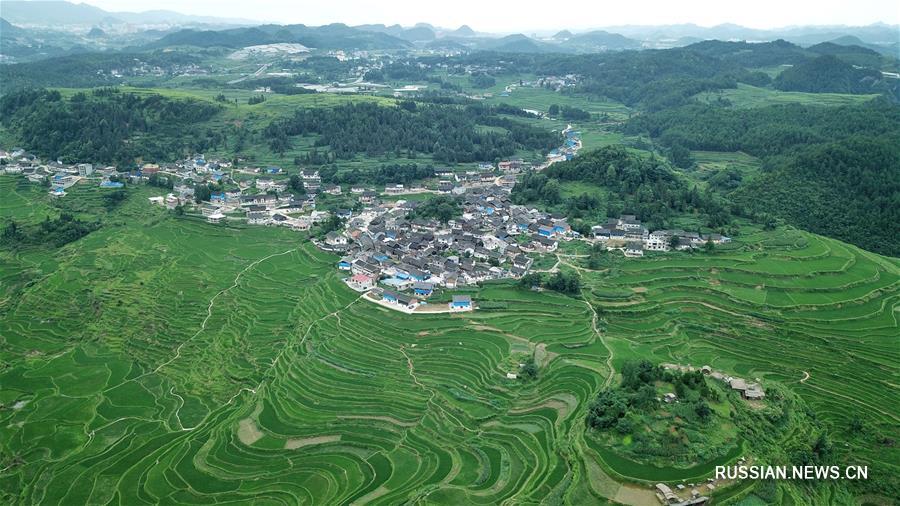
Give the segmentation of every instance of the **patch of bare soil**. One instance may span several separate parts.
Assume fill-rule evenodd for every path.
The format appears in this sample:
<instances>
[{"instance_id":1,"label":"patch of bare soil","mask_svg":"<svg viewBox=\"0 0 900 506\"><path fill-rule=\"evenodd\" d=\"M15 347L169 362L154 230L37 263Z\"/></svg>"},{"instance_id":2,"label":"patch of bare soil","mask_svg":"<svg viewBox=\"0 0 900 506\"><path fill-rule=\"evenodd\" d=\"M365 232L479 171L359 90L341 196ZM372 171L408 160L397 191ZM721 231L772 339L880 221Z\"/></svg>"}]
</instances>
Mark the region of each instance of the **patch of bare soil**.
<instances>
[{"instance_id":1,"label":"patch of bare soil","mask_svg":"<svg viewBox=\"0 0 900 506\"><path fill-rule=\"evenodd\" d=\"M255 421L250 418L245 418L239 422L238 432L238 437L241 442L246 445L251 445L263 437L264 435L258 428Z\"/></svg>"},{"instance_id":2,"label":"patch of bare soil","mask_svg":"<svg viewBox=\"0 0 900 506\"><path fill-rule=\"evenodd\" d=\"M322 436L304 438L295 438L289 439L285 442L284 449L295 449L308 446L333 442L339 441L341 439L341 435L324 435Z\"/></svg>"}]
</instances>

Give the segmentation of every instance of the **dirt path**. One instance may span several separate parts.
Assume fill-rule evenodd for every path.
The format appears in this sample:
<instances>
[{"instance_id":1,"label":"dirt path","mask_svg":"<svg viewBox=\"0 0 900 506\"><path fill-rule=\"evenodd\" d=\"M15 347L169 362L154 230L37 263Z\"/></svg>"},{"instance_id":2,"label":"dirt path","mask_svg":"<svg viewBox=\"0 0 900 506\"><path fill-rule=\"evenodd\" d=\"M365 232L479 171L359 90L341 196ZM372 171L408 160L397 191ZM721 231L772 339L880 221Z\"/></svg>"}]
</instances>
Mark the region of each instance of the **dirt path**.
<instances>
[{"instance_id":1,"label":"dirt path","mask_svg":"<svg viewBox=\"0 0 900 506\"><path fill-rule=\"evenodd\" d=\"M607 350L608 352L608 357L606 361L606 364L609 374L604 383L604 388L608 388L610 386L615 375L615 371L612 364L614 352L611 346L607 342L605 338L599 329L598 324L599 316L592 304L587 299L584 294L584 290L582 290L582 297L592 314L592 320L591 325L593 330L597 337Z\"/></svg>"}]
</instances>

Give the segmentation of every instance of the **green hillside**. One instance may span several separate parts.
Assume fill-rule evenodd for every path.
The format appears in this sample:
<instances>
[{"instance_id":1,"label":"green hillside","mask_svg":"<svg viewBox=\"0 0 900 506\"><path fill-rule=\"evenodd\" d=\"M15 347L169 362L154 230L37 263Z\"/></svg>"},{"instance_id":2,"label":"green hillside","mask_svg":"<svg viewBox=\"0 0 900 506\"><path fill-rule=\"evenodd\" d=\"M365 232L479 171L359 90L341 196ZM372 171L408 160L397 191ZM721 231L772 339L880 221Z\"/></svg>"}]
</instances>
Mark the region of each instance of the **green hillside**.
<instances>
[{"instance_id":1,"label":"green hillside","mask_svg":"<svg viewBox=\"0 0 900 506\"><path fill-rule=\"evenodd\" d=\"M797 393L816 421L798 417L778 440L743 435L749 453L761 459L807 448L824 432L833 444L832 462L870 465L870 481L859 483L781 484L778 492L809 503L867 493L896 496L899 454L887 441L896 439L898 395L891 385L898 372L899 262L791 228L765 233L748 226L733 245L697 255L664 254L628 261L611 254L590 271L586 257L560 255L561 268L580 272L585 289L581 298L524 290L500 282L469 291L482 309L462 315L409 316L365 302L340 282L333 258L300 236L282 229L216 226L146 208L151 189L129 189L129 199L114 210L94 216L104 222L100 229L59 249L0 249L0 313L2 406L0 486L6 501L77 504L101 502L146 503L281 502L285 503L406 502L477 503L563 501L582 505L602 498L655 501L639 466L597 448L585 424L588 403L615 378L609 374L631 359L710 366ZM3 175L0 192L15 198L0 205L0 217L29 224L60 210L40 189ZM539 365L536 380L506 379L529 356ZM100 210L101 189L78 185L69 192ZM705 467L662 470L672 477L703 474ZM748 492L745 484L739 491L725 488L721 498Z\"/></svg>"}]
</instances>

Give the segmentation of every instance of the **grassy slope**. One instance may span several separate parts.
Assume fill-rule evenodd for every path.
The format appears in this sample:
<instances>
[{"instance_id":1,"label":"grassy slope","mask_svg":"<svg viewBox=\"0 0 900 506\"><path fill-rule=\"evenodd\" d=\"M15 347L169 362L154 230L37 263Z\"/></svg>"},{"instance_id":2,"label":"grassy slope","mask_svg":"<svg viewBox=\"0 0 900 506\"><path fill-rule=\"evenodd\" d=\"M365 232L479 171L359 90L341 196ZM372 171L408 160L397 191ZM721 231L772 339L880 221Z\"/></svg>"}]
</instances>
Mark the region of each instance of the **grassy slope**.
<instances>
[{"instance_id":1,"label":"grassy slope","mask_svg":"<svg viewBox=\"0 0 900 506\"><path fill-rule=\"evenodd\" d=\"M719 96L731 101L733 106L741 108L750 107L758 107L777 104L794 103L835 106L856 104L870 100L878 96L877 94L869 95L864 95L833 93L819 93L789 92L757 87L740 83L736 89L728 89L715 92L704 92L697 95L698 99L702 101L715 101Z\"/></svg>"},{"instance_id":2,"label":"grassy slope","mask_svg":"<svg viewBox=\"0 0 900 506\"><path fill-rule=\"evenodd\" d=\"M592 309L582 300L491 285L472 293L485 309L471 314L413 318L363 302L341 284L331 256L320 253L298 234L265 227L234 229L171 216L149 208L139 192L107 219L110 225L66 247L35 269L22 268L34 255L0 253L0 279L11 281L0 305L2 403L26 403L0 412L0 447L18 460L0 474L0 492L21 494L23 502L197 502L240 500L335 503L363 497L393 504L414 497L440 502L493 503L512 498L525 502L560 496L578 504L624 493L610 475L628 475L628 469L611 469L585 446L583 410L609 374L608 364L635 357L712 366L794 388L841 437L853 441L853 461L896 473L900 454L845 434L846 421L856 416L883 433L896 433L897 415L887 407L900 402L890 384L897 375L898 262L831 240L793 230L745 235L732 251L616 261L603 273L586 272L577 257L566 258L563 268L582 268L589 301L599 313L602 340L592 331ZM542 367L539 381L524 385L503 377L538 346ZM24 205L47 206L43 192L25 195ZM3 217L29 212L15 205L2 207ZM15 177L0 177L3 192L15 185Z\"/></svg>"}]
</instances>

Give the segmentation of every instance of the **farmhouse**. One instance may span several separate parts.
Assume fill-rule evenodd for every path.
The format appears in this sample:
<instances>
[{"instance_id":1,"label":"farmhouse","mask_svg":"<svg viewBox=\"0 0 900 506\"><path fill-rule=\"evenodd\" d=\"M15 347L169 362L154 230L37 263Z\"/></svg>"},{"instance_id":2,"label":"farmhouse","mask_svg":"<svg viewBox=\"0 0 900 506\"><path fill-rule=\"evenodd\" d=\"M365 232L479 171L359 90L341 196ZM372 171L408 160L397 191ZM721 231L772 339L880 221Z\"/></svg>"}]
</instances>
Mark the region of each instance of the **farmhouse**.
<instances>
[{"instance_id":1,"label":"farmhouse","mask_svg":"<svg viewBox=\"0 0 900 506\"><path fill-rule=\"evenodd\" d=\"M415 309L419 303L418 299L393 291L385 290L383 293L383 300L387 302L401 306L410 309Z\"/></svg>"},{"instance_id":2,"label":"farmhouse","mask_svg":"<svg viewBox=\"0 0 900 506\"><path fill-rule=\"evenodd\" d=\"M357 274L350 277L347 282L350 287L358 291L365 291L370 289L374 287L374 279L370 276L362 274Z\"/></svg>"},{"instance_id":3,"label":"farmhouse","mask_svg":"<svg viewBox=\"0 0 900 506\"><path fill-rule=\"evenodd\" d=\"M449 305L450 309L460 311L467 311L472 309L472 301L470 296L466 295L454 295Z\"/></svg>"},{"instance_id":4,"label":"farmhouse","mask_svg":"<svg viewBox=\"0 0 900 506\"><path fill-rule=\"evenodd\" d=\"M642 257L644 253L643 248L643 244L636 241L628 243L625 249L625 257Z\"/></svg>"},{"instance_id":5,"label":"farmhouse","mask_svg":"<svg viewBox=\"0 0 900 506\"><path fill-rule=\"evenodd\" d=\"M207 217L207 221L210 223L219 223L225 220L226 216L219 211L217 210L216 212L208 216Z\"/></svg>"},{"instance_id":6,"label":"farmhouse","mask_svg":"<svg viewBox=\"0 0 900 506\"><path fill-rule=\"evenodd\" d=\"M740 393L743 398L749 400L762 400L765 396L764 391L758 383L747 383L744 379L738 378L731 378L727 380L730 388Z\"/></svg>"},{"instance_id":7,"label":"farmhouse","mask_svg":"<svg viewBox=\"0 0 900 506\"><path fill-rule=\"evenodd\" d=\"M348 243L348 238L342 234L333 231L326 234L325 241L327 245L334 246L346 246Z\"/></svg>"}]
</instances>

